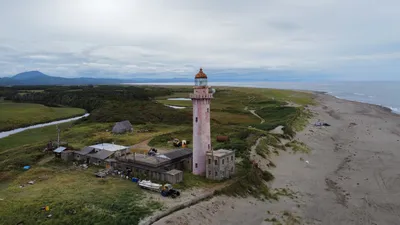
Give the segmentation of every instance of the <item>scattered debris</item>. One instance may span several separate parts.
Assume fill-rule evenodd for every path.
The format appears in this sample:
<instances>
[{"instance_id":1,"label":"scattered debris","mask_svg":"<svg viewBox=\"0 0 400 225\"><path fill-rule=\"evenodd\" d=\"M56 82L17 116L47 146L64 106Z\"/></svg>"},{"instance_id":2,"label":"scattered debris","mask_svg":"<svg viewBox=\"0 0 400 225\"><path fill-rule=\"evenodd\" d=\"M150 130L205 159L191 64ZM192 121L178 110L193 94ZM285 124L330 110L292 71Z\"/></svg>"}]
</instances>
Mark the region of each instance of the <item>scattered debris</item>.
<instances>
[{"instance_id":1,"label":"scattered debris","mask_svg":"<svg viewBox=\"0 0 400 225\"><path fill-rule=\"evenodd\" d=\"M323 122L318 121L318 122L315 123L315 126L319 127L326 126L332 126L330 124Z\"/></svg>"},{"instance_id":2,"label":"scattered debris","mask_svg":"<svg viewBox=\"0 0 400 225\"><path fill-rule=\"evenodd\" d=\"M158 152L158 150L154 148L151 148L148 152L147 154L150 156L155 156Z\"/></svg>"},{"instance_id":3,"label":"scattered debris","mask_svg":"<svg viewBox=\"0 0 400 225\"><path fill-rule=\"evenodd\" d=\"M32 167L28 166L24 166L23 168L24 170L28 170Z\"/></svg>"},{"instance_id":4,"label":"scattered debris","mask_svg":"<svg viewBox=\"0 0 400 225\"><path fill-rule=\"evenodd\" d=\"M50 211L50 207L48 206L44 206L40 208L42 209L40 210L45 211Z\"/></svg>"},{"instance_id":5,"label":"scattered debris","mask_svg":"<svg viewBox=\"0 0 400 225\"><path fill-rule=\"evenodd\" d=\"M218 142L228 142L230 140L229 137L230 136L224 136L218 135L220 136L216 136L217 143Z\"/></svg>"},{"instance_id":6,"label":"scattered debris","mask_svg":"<svg viewBox=\"0 0 400 225\"><path fill-rule=\"evenodd\" d=\"M357 124L353 122L351 123L350 123L348 127L349 127L349 128L357 125Z\"/></svg>"},{"instance_id":7,"label":"scattered debris","mask_svg":"<svg viewBox=\"0 0 400 225\"><path fill-rule=\"evenodd\" d=\"M50 214L46 217L49 218L53 217L52 216L52 214Z\"/></svg>"},{"instance_id":8,"label":"scattered debris","mask_svg":"<svg viewBox=\"0 0 400 225\"><path fill-rule=\"evenodd\" d=\"M30 181L27 183L31 185L35 184L35 181Z\"/></svg>"},{"instance_id":9,"label":"scattered debris","mask_svg":"<svg viewBox=\"0 0 400 225\"><path fill-rule=\"evenodd\" d=\"M189 141L183 140L179 140L178 138L174 138L172 142L175 147L179 147L186 148L189 143Z\"/></svg>"},{"instance_id":10,"label":"scattered debris","mask_svg":"<svg viewBox=\"0 0 400 225\"><path fill-rule=\"evenodd\" d=\"M83 164L80 166L84 169L88 169L88 165L87 164Z\"/></svg>"}]
</instances>

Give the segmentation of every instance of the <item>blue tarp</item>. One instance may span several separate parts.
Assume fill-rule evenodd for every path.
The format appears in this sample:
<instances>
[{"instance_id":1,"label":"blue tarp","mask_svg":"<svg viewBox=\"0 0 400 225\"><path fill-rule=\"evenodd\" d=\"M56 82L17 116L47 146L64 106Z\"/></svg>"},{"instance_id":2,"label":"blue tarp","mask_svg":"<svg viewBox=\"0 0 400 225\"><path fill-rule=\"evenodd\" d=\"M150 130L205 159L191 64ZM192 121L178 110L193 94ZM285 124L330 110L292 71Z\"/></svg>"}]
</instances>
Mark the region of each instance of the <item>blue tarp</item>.
<instances>
[{"instance_id":1,"label":"blue tarp","mask_svg":"<svg viewBox=\"0 0 400 225\"><path fill-rule=\"evenodd\" d=\"M25 170L29 170L30 168L30 166L24 166L23 169Z\"/></svg>"}]
</instances>

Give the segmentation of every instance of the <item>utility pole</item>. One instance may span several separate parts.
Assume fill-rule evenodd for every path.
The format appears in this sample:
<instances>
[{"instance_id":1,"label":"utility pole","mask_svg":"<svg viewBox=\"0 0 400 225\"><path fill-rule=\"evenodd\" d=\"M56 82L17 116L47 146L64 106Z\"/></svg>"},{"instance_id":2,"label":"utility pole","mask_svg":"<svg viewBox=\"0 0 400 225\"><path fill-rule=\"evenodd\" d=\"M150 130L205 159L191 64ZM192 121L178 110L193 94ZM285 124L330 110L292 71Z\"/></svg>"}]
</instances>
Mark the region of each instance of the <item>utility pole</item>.
<instances>
[{"instance_id":1,"label":"utility pole","mask_svg":"<svg viewBox=\"0 0 400 225\"><path fill-rule=\"evenodd\" d=\"M57 132L58 136L57 141L57 147L60 147L60 129L58 125L56 125Z\"/></svg>"}]
</instances>

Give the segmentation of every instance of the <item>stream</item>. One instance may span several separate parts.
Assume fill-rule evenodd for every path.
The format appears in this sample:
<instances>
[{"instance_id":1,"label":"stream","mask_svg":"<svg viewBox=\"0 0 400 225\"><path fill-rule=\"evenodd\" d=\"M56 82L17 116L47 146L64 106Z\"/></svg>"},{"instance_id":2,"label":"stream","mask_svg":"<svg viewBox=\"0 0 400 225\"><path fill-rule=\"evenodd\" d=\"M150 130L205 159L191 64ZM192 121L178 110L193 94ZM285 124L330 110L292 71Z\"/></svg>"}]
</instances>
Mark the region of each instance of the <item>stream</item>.
<instances>
[{"instance_id":1,"label":"stream","mask_svg":"<svg viewBox=\"0 0 400 225\"><path fill-rule=\"evenodd\" d=\"M12 130L1 132L0 133L0 139L26 130L38 128L54 125L68 122L78 120L82 118L87 117L91 114L88 113L84 114L84 115L67 119L50 122L46 123L38 124L26 127L14 129Z\"/></svg>"}]
</instances>

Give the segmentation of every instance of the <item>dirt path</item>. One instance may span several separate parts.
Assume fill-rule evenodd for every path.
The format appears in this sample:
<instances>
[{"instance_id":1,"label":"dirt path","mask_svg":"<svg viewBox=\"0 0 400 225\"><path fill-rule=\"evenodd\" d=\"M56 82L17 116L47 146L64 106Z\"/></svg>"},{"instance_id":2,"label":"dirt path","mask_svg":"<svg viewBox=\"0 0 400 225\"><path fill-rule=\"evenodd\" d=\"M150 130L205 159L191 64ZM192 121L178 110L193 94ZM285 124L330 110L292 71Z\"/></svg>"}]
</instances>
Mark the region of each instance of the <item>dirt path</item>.
<instances>
[{"instance_id":1,"label":"dirt path","mask_svg":"<svg viewBox=\"0 0 400 225\"><path fill-rule=\"evenodd\" d=\"M150 146L148 145L149 143L152 139L148 139L132 146L131 147L131 148L138 149L150 149Z\"/></svg>"},{"instance_id":2,"label":"dirt path","mask_svg":"<svg viewBox=\"0 0 400 225\"><path fill-rule=\"evenodd\" d=\"M149 139L148 139L137 144L131 146L131 149L134 149L143 151L147 151L151 149L151 146L149 146L149 142L153 139L151 138ZM158 152L160 153L164 153L168 151L167 149L161 148L157 148Z\"/></svg>"},{"instance_id":3,"label":"dirt path","mask_svg":"<svg viewBox=\"0 0 400 225\"><path fill-rule=\"evenodd\" d=\"M256 115L256 111L254 110L248 110L248 109L247 105L244 109L246 111L248 111L255 116L261 120L260 124L262 124L266 121L264 119L257 114Z\"/></svg>"},{"instance_id":4,"label":"dirt path","mask_svg":"<svg viewBox=\"0 0 400 225\"><path fill-rule=\"evenodd\" d=\"M55 158L54 155L50 155L52 156L48 156L44 158L37 163L37 165L43 165L52 160Z\"/></svg>"}]
</instances>

